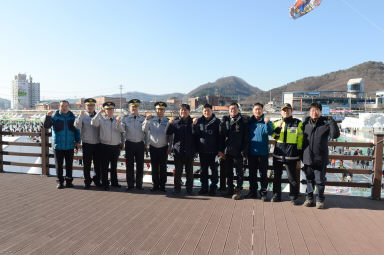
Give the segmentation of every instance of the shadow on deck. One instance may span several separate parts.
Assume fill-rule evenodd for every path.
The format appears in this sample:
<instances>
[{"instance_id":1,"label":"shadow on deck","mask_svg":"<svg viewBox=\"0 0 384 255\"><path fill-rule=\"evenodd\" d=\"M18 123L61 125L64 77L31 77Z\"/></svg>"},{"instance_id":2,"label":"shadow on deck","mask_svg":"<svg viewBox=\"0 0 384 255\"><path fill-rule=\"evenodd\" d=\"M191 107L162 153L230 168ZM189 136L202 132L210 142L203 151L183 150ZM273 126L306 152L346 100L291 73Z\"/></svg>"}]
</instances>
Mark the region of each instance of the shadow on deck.
<instances>
[{"instance_id":1,"label":"shadow on deck","mask_svg":"<svg viewBox=\"0 0 384 255\"><path fill-rule=\"evenodd\" d=\"M107 191L100 191L94 187L90 190L82 190L83 179L74 179L75 188L60 190L56 190L55 178L21 174L0 173L0 254L183 254L364 254L383 254L384 226L384 202L357 197L327 196L325 210L290 205L285 194L285 201L281 203L262 202L258 199L248 199L237 201L221 197L195 196L172 196L170 186L167 193L151 193L148 188L144 191L126 193L124 188Z\"/></svg>"}]
</instances>

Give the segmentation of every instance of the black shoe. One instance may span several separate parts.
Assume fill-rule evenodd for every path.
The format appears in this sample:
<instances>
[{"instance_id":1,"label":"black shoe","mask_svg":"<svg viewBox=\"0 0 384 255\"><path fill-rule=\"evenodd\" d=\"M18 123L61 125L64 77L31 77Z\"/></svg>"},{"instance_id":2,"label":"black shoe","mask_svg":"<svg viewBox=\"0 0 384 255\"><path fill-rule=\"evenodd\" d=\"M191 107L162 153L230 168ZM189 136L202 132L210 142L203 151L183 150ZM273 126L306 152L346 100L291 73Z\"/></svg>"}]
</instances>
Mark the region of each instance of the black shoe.
<instances>
[{"instance_id":1,"label":"black shoe","mask_svg":"<svg viewBox=\"0 0 384 255\"><path fill-rule=\"evenodd\" d=\"M161 187L159 190L162 192L167 192L165 188L166 187Z\"/></svg>"},{"instance_id":2,"label":"black shoe","mask_svg":"<svg viewBox=\"0 0 384 255\"><path fill-rule=\"evenodd\" d=\"M141 186L136 186L135 190L136 188L136 190L141 191L145 189Z\"/></svg>"},{"instance_id":3,"label":"black shoe","mask_svg":"<svg viewBox=\"0 0 384 255\"><path fill-rule=\"evenodd\" d=\"M105 191L109 191L109 186L105 186L104 189Z\"/></svg>"},{"instance_id":4,"label":"black shoe","mask_svg":"<svg viewBox=\"0 0 384 255\"><path fill-rule=\"evenodd\" d=\"M216 194L216 190L215 189L211 189L209 192L209 196L215 196Z\"/></svg>"},{"instance_id":5,"label":"black shoe","mask_svg":"<svg viewBox=\"0 0 384 255\"><path fill-rule=\"evenodd\" d=\"M74 187L72 183L73 182L66 182L66 186L67 188L71 188Z\"/></svg>"},{"instance_id":6,"label":"black shoe","mask_svg":"<svg viewBox=\"0 0 384 255\"><path fill-rule=\"evenodd\" d=\"M84 184L84 189L90 189L90 184Z\"/></svg>"},{"instance_id":7,"label":"black shoe","mask_svg":"<svg viewBox=\"0 0 384 255\"><path fill-rule=\"evenodd\" d=\"M247 194L246 198L257 198L257 192L251 191Z\"/></svg>"},{"instance_id":8,"label":"black shoe","mask_svg":"<svg viewBox=\"0 0 384 255\"><path fill-rule=\"evenodd\" d=\"M159 189L154 187L150 189L151 192L155 192L160 190Z\"/></svg>"},{"instance_id":9,"label":"black shoe","mask_svg":"<svg viewBox=\"0 0 384 255\"><path fill-rule=\"evenodd\" d=\"M58 183L57 185L57 189L64 189L64 187L63 183Z\"/></svg>"},{"instance_id":10,"label":"black shoe","mask_svg":"<svg viewBox=\"0 0 384 255\"><path fill-rule=\"evenodd\" d=\"M103 185L98 181L93 180L94 183L96 187L102 187Z\"/></svg>"},{"instance_id":11,"label":"black shoe","mask_svg":"<svg viewBox=\"0 0 384 255\"><path fill-rule=\"evenodd\" d=\"M261 196L261 200L264 202L268 201L267 196L266 194L262 194Z\"/></svg>"},{"instance_id":12,"label":"black shoe","mask_svg":"<svg viewBox=\"0 0 384 255\"><path fill-rule=\"evenodd\" d=\"M298 199L291 199L291 201L290 201L292 205L299 205L299 203Z\"/></svg>"},{"instance_id":13,"label":"black shoe","mask_svg":"<svg viewBox=\"0 0 384 255\"><path fill-rule=\"evenodd\" d=\"M277 196L274 195L271 200L271 202L281 202L281 197Z\"/></svg>"},{"instance_id":14,"label":"black shoe","mask_svg":"<svg viewBox=\"0 0 384 255\"><path fill-rule=\"evenodd\" d=\"M174 195L180 195L181 191L179 190L175 190L171 193Z\"/></svg>"},{"instance_id":15,"label":"black shoe","mask_svg":"<svg viewBox=\"0 0 384 255\"><path fill-rule=\"evenodd\" d=\"M194 194L195 193L191 190L187 190L186 192L188 195L193 196Z\"/></svg>"},{"instance_id":16,"label":"black shoe","mask_svg":"<svg viewBox=\"0 0 384 255\"><path fill-rule=\"evenodd\" d=\"M113 187L121 188L120 187L122 186L118 183L110 185Z\"/></svg>"},{"instance_id":17,"label":"black shoe","mask_svg":"<svg viewBox=\"0 0 384 255\"><path fill-rule=\"evenodd\" d=\"M200 189L198 192L199 195L204 195L208 194L208 191L205 189Z\"/></svg>"},{"instance_id":18,"label":"black shoe","mask_svg":"<svg viewBox=\"0 0 384 255\"><path fill-rule=\"evenodd\" d=\"M223 193L223 196L228 197L232 197L234 193L234 190L232 189L230 189L226 191Z\"/></svg>"}]
</instances>

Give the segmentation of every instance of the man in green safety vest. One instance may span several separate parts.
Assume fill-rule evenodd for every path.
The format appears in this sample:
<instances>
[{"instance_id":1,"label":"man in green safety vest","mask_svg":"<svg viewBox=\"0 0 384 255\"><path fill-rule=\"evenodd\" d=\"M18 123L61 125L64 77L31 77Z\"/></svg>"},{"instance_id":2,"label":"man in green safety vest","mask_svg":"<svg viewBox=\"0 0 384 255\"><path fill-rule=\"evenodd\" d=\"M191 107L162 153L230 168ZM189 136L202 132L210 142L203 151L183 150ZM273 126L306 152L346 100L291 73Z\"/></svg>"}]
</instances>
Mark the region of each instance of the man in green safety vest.
<instances>
[{"instance_id":1,"label":"man in green safety vest","mask_svg":"<svg viewBox=\"0 0 384 255\"><path fill-rule=\"evenodd\" d=\"M287 172L290 188L289 196L292 204L297 205L298 203L297 199L299 195L299 186L300 184L297 180L297 172L296 170L297 162L300 158L302 154L303 135L302 124L301 120L292 117L292 106L287 103L282 106L281 111L282 119L278 120L273 123L274 127L274 132L272 136L276 141L273 157L274 178L273 183L273 193L272 202L281 202L281 182L282 170L285 168Z\"/></svg>"}]
</instances>

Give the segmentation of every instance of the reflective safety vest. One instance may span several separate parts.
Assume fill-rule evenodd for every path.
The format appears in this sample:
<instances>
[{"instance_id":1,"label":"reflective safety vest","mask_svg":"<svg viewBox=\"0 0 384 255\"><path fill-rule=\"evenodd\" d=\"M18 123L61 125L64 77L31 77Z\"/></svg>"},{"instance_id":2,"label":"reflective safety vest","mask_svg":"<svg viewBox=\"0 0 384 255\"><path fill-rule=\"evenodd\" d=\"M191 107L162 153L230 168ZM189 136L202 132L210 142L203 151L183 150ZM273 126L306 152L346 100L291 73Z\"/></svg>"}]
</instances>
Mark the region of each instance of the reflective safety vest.
<instances>
[{"instance_id":1,"label":"reflective safety vest","mask_svg":"<svg viewBox=\"0 0 384 255\"><path fill-rule=\"evenodd\" d=\"M272 136L276 141L273 157L279 159L283 161L290 160L298 160L302 149L303 141L303 129L302 131L303 126L302 122L298 119L290 117L285 120L281 128L277 126L280 120L275 121L273 124L274 128L274 132Z\"/></svg>"}]
</instances>

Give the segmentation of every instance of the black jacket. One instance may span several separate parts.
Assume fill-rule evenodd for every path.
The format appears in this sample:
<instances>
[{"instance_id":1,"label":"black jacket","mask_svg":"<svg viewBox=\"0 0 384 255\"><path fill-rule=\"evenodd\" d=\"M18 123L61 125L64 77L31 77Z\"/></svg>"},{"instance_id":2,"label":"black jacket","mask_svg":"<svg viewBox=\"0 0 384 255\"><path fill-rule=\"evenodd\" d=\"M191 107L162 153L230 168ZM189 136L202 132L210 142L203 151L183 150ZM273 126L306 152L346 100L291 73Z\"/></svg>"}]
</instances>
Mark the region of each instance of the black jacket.
<instances>
[{"instance_id":1,"label":"black jacket","mask_svg":"<svg viewBox=\"0 0 384 255\"><path fill-rule=\"evenodd\" d=\"M322 116L315 122L308 116L303 123L304 138L303 143L303 164L308 165L319 167L323 166L327 164L329 159L328 156L329 152L328 145L328 138L335 139L340 136L340 131L338 127L336 122L330 117L326 117Z\"/></svg>"},{"instance_id":2,"label":"black jacket","mask_svg":"<svg viewBox=\"0 0 384 255\"><path fill-rule=\"evenodd\" d=\"M231 120L230 116L224 116L221 121L220 126L220 133L224 138L224 142L222 148L219 149L227 155L236 156L242 155L247 157L248 153L249 138L248 123L249 117L239 114Z\"/></svg>"},{"instance_id":3,"label":"black jacket","mask_svg":"<svg viewBox=\"0 0 384 255\"><path fill-rule=\"evenodd\" d=\"M222 146L222 138L219 132L220 121L213 113L212 119L208 120L203 116L199 118L197 123L194 127L196 135L198 139L198 152L203 153L218 154L219 148L223 147Z\"/></svg>"},{"instance_id":4,"label":"black jacket","mask_svg":"<svg viewBox=\"0 0 384 255\"><path fill-rule=\"evenodd\" d=\"M166 132L167 135L174 135L173 142L173 153L178 156L193 156L197 152L196 147L196 136L194 132L192 118L190 117L186 118L185 120L179 117L178 117L172 122L174 123L168 125Z\"/></svg>"}]
</instances>

